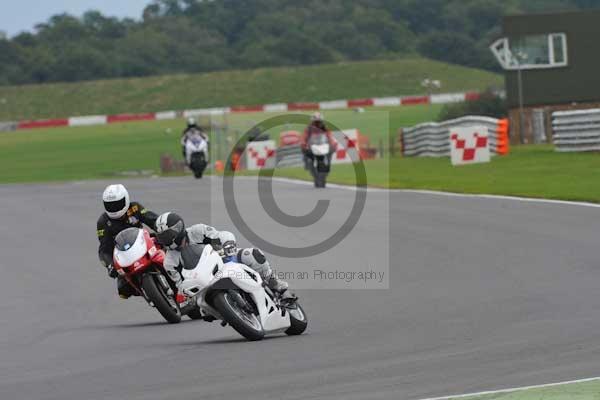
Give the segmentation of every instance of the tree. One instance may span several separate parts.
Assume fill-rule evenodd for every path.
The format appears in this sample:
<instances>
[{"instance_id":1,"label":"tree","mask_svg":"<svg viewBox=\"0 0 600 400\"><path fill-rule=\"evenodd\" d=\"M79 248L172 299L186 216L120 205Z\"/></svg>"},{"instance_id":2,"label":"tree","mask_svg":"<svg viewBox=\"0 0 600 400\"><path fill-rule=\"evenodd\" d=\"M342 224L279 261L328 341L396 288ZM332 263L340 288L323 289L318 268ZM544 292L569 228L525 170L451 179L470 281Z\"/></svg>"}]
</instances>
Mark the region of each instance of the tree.
<instances>
[{"instance_id":1,"label":"tree","mask_svg":"<svg viewBox=\"0 0 600 400\"><path fill-rule=\"evenodd\" d=\"M108 17L97 11L88 11L80 18L65 14L55 15L36 26L33 32L22 33L10 39L0 37L0 84L70 81L111 77L144 76L154 74L307 64L395 57L418 54L443 61L492 70L499 70L487 46L499 32L501 16L507 13L565 9L587 9L600 6L596 0L310 0L299 2L295 0L149 0L141 21Z\"/></svg>"},{"instance_id":2,"label":"tree","mask_svg":"<svg viewBox=\"0 0 600 400\"><path fill-rule=\"evenodd\" d=\"M426 56L438 60L468 66L477 66L479 62L476 46L476 42L465 34L449 32L434 32L425 36L420 43L418 48L421 53Z\"/></svg>"}]
</instances>

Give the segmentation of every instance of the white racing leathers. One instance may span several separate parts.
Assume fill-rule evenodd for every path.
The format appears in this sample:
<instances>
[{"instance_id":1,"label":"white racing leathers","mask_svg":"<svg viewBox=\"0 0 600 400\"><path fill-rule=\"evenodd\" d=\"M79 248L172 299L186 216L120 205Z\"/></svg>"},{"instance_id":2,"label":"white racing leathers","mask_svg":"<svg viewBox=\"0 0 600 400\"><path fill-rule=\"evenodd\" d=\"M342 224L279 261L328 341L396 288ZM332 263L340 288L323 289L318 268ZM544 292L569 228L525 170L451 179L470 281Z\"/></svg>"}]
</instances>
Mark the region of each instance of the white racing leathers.
<instances>
[{"instance_id":1,"label":"white racing leathers","mask_svg":"<svg viewBox=\"0 0 600 400\"><path fill-rule=\"evenodd\" d=\"M259 273L265 282L269 282L273 274L272 269L264 254L261 250L254 248L247 248L238 250L237 256L238 262L246 265ZM196 224L186 229L187 233L187 239L189 244L211 244L219 242L219 231L212 227L204 224ZM175 282L179 285L181 281L181 277L178 271L182 263L180 250L167 249L164 261L164 267L173 278Z\"/></svg>"},{"instance_id":2,"label":"white racing leathers","mask_svg":"<svg viewBox=\"0 0 600 400\"><path fill-rule=\"evenodd\" d=\"M185 133L181 140L181 144L185 150L185 160L187 165L191 164L192 155L195 153L204 153L205 159L207 161L209 160L208 147L208 138L198 130L193 129Z\"/></svg>"}]
</instances>

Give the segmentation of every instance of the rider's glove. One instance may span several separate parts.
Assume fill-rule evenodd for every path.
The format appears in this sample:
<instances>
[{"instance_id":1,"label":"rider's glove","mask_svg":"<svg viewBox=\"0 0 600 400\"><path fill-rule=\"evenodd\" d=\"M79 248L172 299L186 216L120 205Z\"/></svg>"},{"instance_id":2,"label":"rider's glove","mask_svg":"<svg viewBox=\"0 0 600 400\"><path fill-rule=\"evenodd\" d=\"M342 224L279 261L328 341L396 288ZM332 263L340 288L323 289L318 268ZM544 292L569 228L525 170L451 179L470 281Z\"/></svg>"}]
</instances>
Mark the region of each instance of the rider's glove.
<instances>
[{"instance_id":1,"label":"rider's glove","mask_svg":"<svg viewBox=\"0 0 600 400\"><path fill-rule=\"evenodd\" d=\"M114 268L112 264L110 265L108 265L107 268L108 276L114 279L118 277L118 273L116 269Z\"/></svg>"}]
</instances>

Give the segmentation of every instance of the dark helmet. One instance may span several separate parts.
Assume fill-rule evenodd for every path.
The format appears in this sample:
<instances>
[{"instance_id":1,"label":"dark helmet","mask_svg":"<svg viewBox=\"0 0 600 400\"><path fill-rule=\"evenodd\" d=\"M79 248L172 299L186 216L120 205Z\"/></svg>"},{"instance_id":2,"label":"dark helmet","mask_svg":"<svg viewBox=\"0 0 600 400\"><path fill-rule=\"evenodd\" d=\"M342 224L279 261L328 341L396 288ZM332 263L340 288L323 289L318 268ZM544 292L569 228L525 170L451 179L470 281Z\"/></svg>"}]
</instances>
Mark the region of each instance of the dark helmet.
<instances>
[{"instance_id":1,"label":"dark helmet","mask_svg":"<svg viewBox=\"0 0 600 400\"><path fill-rule=\"evenodd\" d=\"M156 222L157 238L158 243L169 249L176 249L180 248L186 236L185 224L182 218L178 215L171 212L160 214Z\"/></svg>"}]
</instances>

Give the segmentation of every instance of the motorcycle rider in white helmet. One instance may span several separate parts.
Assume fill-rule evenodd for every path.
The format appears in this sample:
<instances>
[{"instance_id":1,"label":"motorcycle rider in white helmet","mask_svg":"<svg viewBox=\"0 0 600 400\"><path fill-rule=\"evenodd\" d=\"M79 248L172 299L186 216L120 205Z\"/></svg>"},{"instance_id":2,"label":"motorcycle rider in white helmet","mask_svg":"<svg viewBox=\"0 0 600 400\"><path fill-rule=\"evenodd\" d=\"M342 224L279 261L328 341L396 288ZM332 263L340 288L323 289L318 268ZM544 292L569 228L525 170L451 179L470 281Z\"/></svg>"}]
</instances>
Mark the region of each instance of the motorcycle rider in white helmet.
<instances>
[{"instance_id":1,"label":"motorcycle rider in white helmet","mask_svg":"<svg viewBox=\"0 0 600 400\"><path fill-rule=\"evenodd\" d=\"M182 147L182 154L185 160L186 156L186 143L189 138L191 134L199 133L208 144L209 140L206 133L197 123L196 118L189 118L187 121L187 125L185 130L183 132L181 138L180 143Z\"/></svg>"},{"instance_id":2,"label":"motorcycle rider in white helmet","mask_svg":"<svg viewBox=\"0 0 600 400\"><path fill-rule=\"evenodd\" d=\"M157 241L167 250L163 265L167 271L175 271L171 277L179 283L176 279L181 279L180 272L182 267L181 250L191 244L206 244L217 245L223 248L224 257L235 257L236 261L246 265L259 273L262 278L273 291L283 295L288 289L288 283L277 278L264 254L261 250L254 248L238 249L235 241L235 237L232 233L224 231L220 232L210 226L203 224L196 224L186 229L183 219L175 213L169 212L159 216L156 223Z\"/></svg>"},{"instance_id":3,"label":"motorcycle rider in white helmet","mask_svg":"<svg viewBox=\"0 0 600 400\"><path fill-rule=\"evenodd\" d=\"M123 230L133 227L140 228L144 225L155 231L155 225L158 215L153 212L146 209L139 203L130 201L130 197L126 188L121 184L108 185L102 195L104 210L97 222L97 234L99 241L98 255L101 263L107 270L108 274L111 278L117 278L117 287L120 298L126 299L135 294L131 287L125 279L119 276L113 266L113 252L115 244L114 238Z\"/></svg>"}]
</instances>

